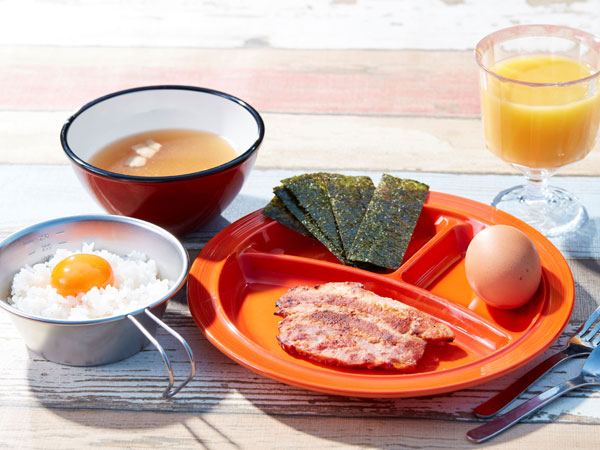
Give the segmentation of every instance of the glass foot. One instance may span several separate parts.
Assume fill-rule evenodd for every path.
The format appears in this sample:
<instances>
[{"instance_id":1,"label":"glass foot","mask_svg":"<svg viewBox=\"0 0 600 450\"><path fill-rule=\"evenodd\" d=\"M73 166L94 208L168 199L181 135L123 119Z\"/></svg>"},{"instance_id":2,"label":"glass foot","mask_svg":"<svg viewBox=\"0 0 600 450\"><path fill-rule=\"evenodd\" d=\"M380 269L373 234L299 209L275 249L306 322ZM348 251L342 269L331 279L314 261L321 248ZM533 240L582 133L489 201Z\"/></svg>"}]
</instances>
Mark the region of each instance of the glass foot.
<instances>
[{"instance_id":1,"label":"glass foot","mask_svg":"<svg viewBox=\"0 0 600 450\"><path fill-rule=\"evenodd\" d=\"M578 199L567 191L556 187L546 187L541 191L533 193L531 187L526 185L519 185L501 192L492 200L492 205L524 221L548 237L554 237L566 234L574 231L581 227L588 219L587 212Z\"/></svg>"}]
</instances>

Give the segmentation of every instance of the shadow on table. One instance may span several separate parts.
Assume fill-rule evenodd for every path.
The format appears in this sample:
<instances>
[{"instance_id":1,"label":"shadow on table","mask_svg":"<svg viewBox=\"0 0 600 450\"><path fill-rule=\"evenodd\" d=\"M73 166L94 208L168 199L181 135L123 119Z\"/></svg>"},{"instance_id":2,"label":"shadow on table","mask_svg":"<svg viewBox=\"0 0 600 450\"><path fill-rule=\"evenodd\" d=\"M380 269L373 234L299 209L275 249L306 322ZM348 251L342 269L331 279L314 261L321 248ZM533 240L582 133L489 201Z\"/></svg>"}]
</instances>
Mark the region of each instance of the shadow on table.
<instances>
[{"instance_id":1,"label":"shadow on table","mask_svg":"<svg viewBox=\"0 0 600 450\"><path fill-rule=\"evenodd\" d=\"M432 397L397 399L369 399L338 397L313 393L288 387L284 395L290 399L284 407L265 402L260 403L253 400L256 396L252 390L239 389L258 408L284 425L313 436L347 445L358 445L376 448L399 447L415 448L424 446L458 448L475 448L467 439L465 433L483 423L472 414L473 409L553 353L566 343L567 336L562 336L560 342L531 362L506 376L472 388ZM589 221L579 232L564 238L565 247L573 250L569 263L576 276L576 300L569 330L574 331L600 303L597 282L600 271L600 264L596 258L574 259L577 255L598 247L598 232L600 220ZM523 426L519 425L478 447L506 444L541 430L547 425L560 420L561 415L577 408L585 401L585 396L578 391L569 396L568 407L555 403L538 412ZM534 385L514 406L579 373L584 359L576 359L560 365ZM445 436L432 432L432 427L444 430Z\"/></svg>"},{"instance_id":2,"label":"shadow on table","mask_svg":"<svg viewBox=\"0 0 600 450\"><path fill-rule=\"evenodd\" d=\"M564 255L567 259L574 276L576 290L574 310L570 322L580 324L584 322L600 303L596 279L600 276L600 260L597 256L600 246L600 218L592 218L580 229L561 238L552 240L563 250Z\"/></svg>"},{"instance_id":3,"label":"shadow on table","mask_svg":"<svg viewBox=\"0 0 600 450\"><path fill-rule=\"evenodd\" d=\"M466 441L465 432L479 424L472 414L472 409L536 363L541 357L507 377L469 389L432 397L397 399L373 399L338 397L299 389L257 375L229 360L206 340L187 311L185 295L183 291L173 299L165 316L166 323L181 333L191 346L197 361L197 377L171 401L162 400L161 394L166 384L166 371L157 352L149 347L127 360L104 366L82 368L57 365L46 361L34 354L30 360L28 377L31 390L40 404L62 418L88 427L114 429L149 429L181 423L198 443L202 443L202 437L184 422L192 415L197 418L216 409L221 413L232 414L256 414L257 409L284 428L290 428L298 432L345 445L355 445L379 448L399 446L418 447L425 442L432 446L473 447ZM173 337L159 332L159 339L170 355L174 352L173 364L179 381L187 373L185 355ZM490 444L506 443L542 428L544 424L531 424L526 427L518 427L492 440ZM578 284L578 301L583 301L585 312L595 304L589 280ZM595 260L572 260L575 270L589 271L596 280L600 267ZM228 220L221 217L216 229L208 231L204 237L228 224ZM445 436L432 432L431 425L444 428ZM228 429L212 429L227 440ZM563 368L559 375L566 379L572 374ZM535 419L552 421L557 418L543 415ZM199 238L188 236L184 238L196 243ZM571 398L571 405L585 400Z\"/></svg>"},{"instance_id":4,"label":"shadow on table","mask_svg":"<svg viewBox=\"0 0 600 450\"><path fill-rule=\"evenodd\" d=\"M163 400L161 395L168 382L167 373L159 354L150 344L137 354L125 360L108 365L89 367L73 367L52 363L31 352L28 369L28 378L30 389L40 404L57 415L85 426L111 428L154 428L184 421L187 414L160 414L162 424L142 421L128 424L121 416L126 413L187 412L198 416L215 408L229 395L231 390L223 376L232 365L241 371L245 370L226 358L208 343L191 317L187 308L186 287L171 299L164 321L182 335L191 347L196 359L196 377L171 400ZM240 195L223 214L196 231L180 237L189 252L192 263L205 243L234 220L265 205L264 199ZM176 378L176 384L185 378L189 372L187 357L180 345L173 337L160 330L157 336L171 359ZM100 424L94 410L105 410ZM214 363L212 370L205 370Z\"/></svg>"},{"instance_id":5,"label":"shadow on table","mask_svg":"<svg viewBox=\"0 0 600 450\"><path fill-rule=\"evenodd\" d=\"M200 228L199 230L180 236L179 238L186 248L190 257L192 263L203 246L218 233L229 225L234 221L247 215L265 206L266 202L263 198L245 195L238 195L232 204L224 211L222 215L214 219Z\"/></svg>"},{"instance_id":6,"label":"shadow on table","mask_svg":"<svg viewBox=\"0 0 600 450\"><path fill-rule=\"evenodd\" d=\"M577 276L575 284L575 303L571 319L571 323L579 325L583 323L600 304L600 294L597 281L600 277L600 267L595 259L586 259L584 260L570 260L569 264L572 270Z\"/></svg>"},{"instance_id":7,"label":"shadow on table","mask_svg":"<svg viewBox=\"0 0 600 450\"><path fill-rule=\"evenodd\" d=\"M376 448L399 447L416 448L425 442L433 448L448 446L455 448L472 446L465 440L465 432L479 424L470 412L474 407L507 384L507 380L499 379L471 389L430 397L398 399L375 399L340 397L313 392L289 386L260 376L229 360L204 339L187 313L166 311L165 321L176 328L190 344L197 358L197 376L171 401L164 401L160 396L166 382L165 370L156 351L147 349L124 361L104 366L84 368L63 366L47 362L33 354L29 367L30 388L40 404L61 418L94 429L144 430L182 424L195 442L202 444L202 429L208 426L232 446L243 447L242 442L234 442L237 435L228 427L235 427L236 414L252 417L258 409L268 416L266 420L275 430L291 429L298 433L341 444ZM516 428L491 441L492 444L506 443L542 428L543 423ZM159 335L169 353L175 351L174 367L181 380L184 357L176 349L175 341L164 335ZM231 414L231 420L224 425L212 424L201 416L215 410L220 414ZM432 433L432 426L446 434ZM517 370L515 374L523 373L524 369ZM257 417L253 420L264 424Z\"/></svg>"},{"instance_id":8,"label":"shadow on table","mask_svg":"<svg viewBox=\"0 0 600 450\"><path fill-rule=\"evenodd\" d=\"M590 258L597 255L600 242L600 237L599 233L600 227L600 218L589 218L582 227L575 231L556 238L549 239L558 246L566 257L585 257Z\"/></svg>"},{"instance_id":9,"label":"shadow on table","mask_svg":"<svg viewBox=\"0 0 600 450\"><path fill-rule=\"evenodd\" d=\"M430 397L395 399L375 399L338 397L315 393L282 385L273 388L274 396L278 392L289 401L278 405L273 402L255 402L256 394L252 389L239 388L240 392L258 408L285 426L315 437L346 445L355 445L382 448L394 447L419 448L425 446L435 448L473 448L473 444L467 441L465 433L483 423L472 414L473 409L562 347L569 337L565 334L552 347L531 362L508 375L468 389ZM581 390L568 395L569 400L560 399L528 419L525 425L519 425L478 447L507 444L513 441L541 431L544 427L560 420L562 415L576 409L587 400ZM580 277L586 281L577 284L577 303L568 331L573 332L597 306L597 301L589 290L597 278L598 268L596 264L589 261L572 260ZM510 408L578 374L584 362L583 357L561 364L537 383ZM580 270L589 271L593 276L582 276Z\"/></svg>"},{"instance_id":10,"label":"shadow on table","mask_svg":"<svg viewBox=\"0 0 600 450\"><path fill-rule=\"evenodd\" d=\"M396 399L373 399L338 397L312 393L288 387L286 395L289 399L288 407L275 407L255 402L255 406L286 427L293 428L299 432L340 444L374 448L473 448L473 444L466 440L466 432L484 423L472 414L472 409L509 384L507 380L500 379L473 388L431 397ZM550 407L546 411L538 412L533 418L534 422L528 421L524 426L518 425L490 441L479 446L506 444L536 432L553 423L568 411ZM561 368L554 378L555 384L577 375L584 360L571 361L569 369ZM569 411L586 402L580 392L569 399ZM526 399L545 390L551 386L545 385L531 390ZM256 397L255 393L239 389L247 398ZM524 398L515 402L514 406L523 402ZM526 369L522 368L516 373L524 373ZM302 398L306 398L306 402L297 402Z\"/></svg>"},{"instance_id":11,"label":"shadow on table","mask_svg":"<svg viewBox=\"0 0 600 450\"><path fill-rule=\"evenodd\" d=\"M159 353L152 345L148 345L137 354L118 362L101 366L83 367L66 366L47 361L30 351L28 371L28 380L31 391L41 406L48 408L52 413L85 426L105 428L154 428L184 421L187 415L171 414L160 414L162 424L140 421L123 421L122 413L190 412L197 414L211 412L231 391L218 375L207 376L203 368L214 361L231 365L236 364L224 358L213 346L208 343L186 310L185 295L178 294L178 298L169 305L163 320L186 340L195 356L197 369L195 378L170 400L163 400L162 393L168 384L168 376ZM169 356L175 375L176 386L189 375L189 362L186 354L178 341L161 329L157 334L157 338ZM103 410L100 424L93 410ZM217 372L223 372L222 366Z\"/></svg>"}]
</instances>

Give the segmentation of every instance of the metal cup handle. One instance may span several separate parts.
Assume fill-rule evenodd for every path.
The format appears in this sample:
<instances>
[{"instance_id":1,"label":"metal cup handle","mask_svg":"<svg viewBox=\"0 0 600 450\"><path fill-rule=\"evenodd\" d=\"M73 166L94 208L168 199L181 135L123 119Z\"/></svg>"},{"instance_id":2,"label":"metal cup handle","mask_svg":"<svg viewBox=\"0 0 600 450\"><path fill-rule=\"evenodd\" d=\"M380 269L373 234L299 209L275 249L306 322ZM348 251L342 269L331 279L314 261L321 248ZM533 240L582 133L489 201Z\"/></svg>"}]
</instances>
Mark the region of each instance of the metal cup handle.
<instances>
[{"instance_id":1,"label":"metal cup handle","mask_svg":"<svg viewBox=\"0 0 600 450\"><path fill-rule=\"evenodd\" d=\"M126 316L145 336L155 347L161 355L164 364L167 369L169 378L169 383L162 395L163 398L167 399L172 397L184 387L195 375L195 361L194 356L190 348L185 339L152 313L147 307L144 311L147 315L161 327L177 339L182 345L186 351L191 366L190 373L187 379L183 381L180 385L174 388L174 376L170 361L165 351L156 339L134 316L130 315Z\"/></svg>"}]
</instances>

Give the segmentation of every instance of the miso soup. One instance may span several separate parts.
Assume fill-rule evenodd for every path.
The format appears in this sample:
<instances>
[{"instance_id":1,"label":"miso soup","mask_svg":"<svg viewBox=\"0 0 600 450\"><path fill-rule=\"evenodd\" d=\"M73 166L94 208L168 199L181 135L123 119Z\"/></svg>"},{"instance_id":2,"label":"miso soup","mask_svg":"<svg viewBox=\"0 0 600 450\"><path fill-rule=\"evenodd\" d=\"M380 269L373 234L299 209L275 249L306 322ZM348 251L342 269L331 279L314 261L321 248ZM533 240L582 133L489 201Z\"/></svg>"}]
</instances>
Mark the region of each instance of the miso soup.
<instances>
[{"instance_id":1,"label":"miso soup","mask_svg":"<svg viewBox=\"0 0 600 450\"><path fill-rule=\"evenodd\" d=\"M232 160L239 155L227 140L216 134L203 131L187 129L165 129L149 131L125 137L117 140L100 149L90 160L90 164L101 169L122 174L147 177L179 175L201 171L219 166Z\"/></svg>"}]
</instances>

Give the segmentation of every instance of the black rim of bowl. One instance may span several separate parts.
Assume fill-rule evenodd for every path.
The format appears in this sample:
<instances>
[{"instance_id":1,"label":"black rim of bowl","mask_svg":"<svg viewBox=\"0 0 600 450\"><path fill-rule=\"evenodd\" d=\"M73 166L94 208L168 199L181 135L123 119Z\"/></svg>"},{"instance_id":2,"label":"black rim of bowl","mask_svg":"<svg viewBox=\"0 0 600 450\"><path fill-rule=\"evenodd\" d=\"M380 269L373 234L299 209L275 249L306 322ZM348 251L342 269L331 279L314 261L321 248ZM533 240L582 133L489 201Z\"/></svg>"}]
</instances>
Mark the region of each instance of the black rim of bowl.
<instances>
[{"instance_id":1,"label":"black rim of bowl","mask_svg":"<svg viewBox=\"0 0 600 450\"><path fill-rule=\"evenodd\" d=\"M75 164L90 172L106 177L118 180L153 183L183 180L208 175L234 167L252 155L259 147L264 137L265 127L261 116L254 108L244 101L232 95L216 90L200 87L180 85L157 85L151 86L138 87L119 91L103 96L91 101L83 106L69 118L63 125L60 136L63 149L67 155ZM67 142L67 136L71 125L83 112L101 102L119 96L148 90L182 90L200 92L222 97L239 105L248 111L256 121L258 129L258 136L250 147L236 158L221 165L206 170L178 175L151 177L138 176L122 174L101 169L90 164L76 155Z\"/></svg>"}]
</instances>

